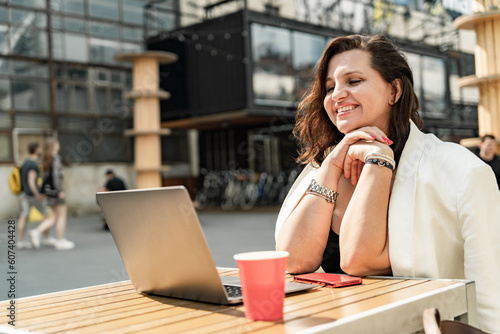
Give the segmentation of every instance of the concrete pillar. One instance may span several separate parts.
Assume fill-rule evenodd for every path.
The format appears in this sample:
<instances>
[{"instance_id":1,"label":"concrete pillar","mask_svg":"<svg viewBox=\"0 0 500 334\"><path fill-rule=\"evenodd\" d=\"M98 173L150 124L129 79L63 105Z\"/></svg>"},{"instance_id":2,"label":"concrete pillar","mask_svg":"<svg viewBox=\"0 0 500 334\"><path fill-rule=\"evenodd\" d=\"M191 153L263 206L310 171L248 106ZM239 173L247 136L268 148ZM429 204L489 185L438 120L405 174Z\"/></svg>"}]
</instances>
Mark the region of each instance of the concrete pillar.
<instances>
[{"instance_id":1,"label":"concrete pillar","mask_svg":"<svg viewBox=\"0 0 500 334\"><path fill-rule=\"evenodd\" d=\"M459 79L459 87L465 87L471 86L479 87L480 97L478 108L478 116L479 132L480 136L487 134L493 134L497 139L500 138L500 8L500 0L474 0L475 12L471 15L466 15L458 17L454 23L458 29L464 29L475 30L476 36L475 58L476 70L476 75L464 77Z\"/></svg>"},{"instance_id":2,"label":"concrete pillar","mask_svg":"<svg viewBox=\"0 0 500 334\"><path fill-rule=\"evenodd\" d=\"M168 129L162 129L160 125L160 110L159 99L167 99L171 96L169 93L159 89L159 64L165 64L177 61L177 55L168 52L152 51L131 53L120 54L115 56L116 60L133 62L133 90L124 94L124 98L129 98L134 99L134 107L133 120L134 126L132 130L127 130L124 134L135 137L134 153L135 155L135 168L137 175L137 188L153 188L162 186L161 172L162 168L161 161L161 135L168 135L171 131Z\"/></svg>"}]
</instances>

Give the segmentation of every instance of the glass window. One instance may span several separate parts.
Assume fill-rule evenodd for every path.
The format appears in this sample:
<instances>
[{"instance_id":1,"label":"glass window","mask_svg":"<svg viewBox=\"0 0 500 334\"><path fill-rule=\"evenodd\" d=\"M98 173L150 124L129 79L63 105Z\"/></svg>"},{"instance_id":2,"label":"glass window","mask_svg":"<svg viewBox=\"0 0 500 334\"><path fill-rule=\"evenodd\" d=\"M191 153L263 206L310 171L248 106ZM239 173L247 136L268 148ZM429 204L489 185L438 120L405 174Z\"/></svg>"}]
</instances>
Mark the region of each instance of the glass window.
<instances>
[{"instance_id":1,"label":"glass window","mask_svg":"<svg viewBox=\"0 0 500 334\"><path fill-rule=\"evenodd\" d=\"M6 22L8 21L7 16L7 11L6 7L0 6L0 22Z\"/></svg>"},{"instance_id":2,"label":"glass window","mask_svg":"<svg viewBox=\"0 0 500 334\"><path fill-rule=\"evenodd\" d=\"M47 22L46 21L46 16L44 13L40 13L31 11L11 9L10 14L11 12L11 23L13 24L25 26L34 26L42 28L46 27Z\"/></svg>"},{"instance_id":3,"label":"glass window","mask_svg":"<svg viewBox=\"0 0 500 334\"><path fill-rule=\"evenodd\" d=\"M50 2L50 6L51 10L56 11L62 11L64 3L60 0L51 0Z\"/></svg>"},{"instance_id":4,"label":"glass window","mask_svg":"<svg viewBox=\"0 0 500 334\"><path fill-rule=\"evenodd\" d=\"M143 50L143 46L142 44L122 43L121 46L121 50L124 52L138 52ZM120 62L121 65L124 66L130 65L131 67L132 63L130 62Z\"/></svg>"},{"instance_id":5,"label":"glass window","mask_svg":"<svg viewBox=\"0 0 500 334\"><path fill-rule=\"evenodd\" d=\"M12 4L29 7L32 8L45 8L45 1L35 0L10 0L10 4ZM58 0L60 1L62 0Z\"/></svg>"},{"instance_id":6,"label":"glass window","mask_svg":"<svg viewBox=\"0 0 500 334\"><path fill-rule=\"evenodd\" d=\"M64 5L63 11L69 13L84 15L85 13L85 1L79 0L65 0L63 1Z\"/></svg>"},{"instance_id":7,"label":"glass window","mask_svg":"<svg viewBox=\"0 0 500 334\"><path fill-rule=\"evenodd\" d=\"M90 34L95 36L108 38L115 39L119 39L119 29L117 29L114 25L97 22L90 22L90 26L89 31Z\"/></svg>"},{"instance_id":8,"label":"glass window","mask_svg":"<svg viewBox=\"0 0 500 334\"><path fill-rule=\"evenodd\" d=\"M421 73L420 56L416 54L412 53L406 53L407 59L413 74L414 84L414 90L420 102L421 102Z\"/></svg>"},{"instance_id":9,"label":"glass window","mask_svg":"<svg viewBox=\"0 0 500 334\"><path fill-rule=\"evenodd\" d=\"M0 160L7 161L13 160L12 159L12 155L11 146L12 148L11 141L11 136L8 134L2 134L4 133L0 134Z\"/></svg>"},{"instance_id":10,"label":"glass window","mask_svg":"<svg viewBox=\"0 0 500 334\"><path fill-rule=\"evenodd\" d=\"M122 84L122 76L123 72L121 71L113 71L112 69L111 74L111 82L119 84Z\"/></svg>"},{"instance_id":11,"label":"glass window","mask_svg":"<svg viewBox=\"0 0 500 334\"><path fill-rule=\"evenodd\" d=\"M89 12L90 16L108 19L109 20L118 20L119 16L118 15L118 0L88 0L89 8Z\"/></svg>"},{"instance_id":12,"label":"glass window","mask_svg":"<svg viewBox=\"0 0 500 334\"><path fill-rule=\"evenodd\" d=\"M142 42L143 38L143 30L141 29L129 28L126 27L122 28L122 39L127 40L133 41Z\"/></svg>"},{"instance_id":13,"label":"glass window","mask_svg":"<svg viewBox=\"0 0 500 334\"><path fill-rule=\"evenodd\" d=\"M8 27L7 25L1 24L0 25L0 54L8 54L10 50L9 51Z\"/></svg>"},{"instance_id":14,"label":"glass window","mask_svg":"<svg viewBox=\"0 0 500 334\"><path fill-rule=\"evenodd\" d=\"M11 127L11 117L9 113L7 112L0 112L0 128L5 129L10 129Z\"/></svg>"},{"instance_id":15,"label":"glass window","mask_svg":"<svg viewBox=\"0 0 500 334\"><path fill-rule=\"evenodd\" d=\"M140 0L123 0L123 20L128 23L132 23L142 25L144 20L144 16L143 11L145 6L145 2Z\"/></svg>"},{"instance_id":16,"label":"glass window","mask_svg":"<svg viewBox=\"0 0 500 334\"><path fill-rule=\"evenodd\" d=\"M425 107L425 116L444 117L445 115L446 101L445 91L446 93L446 79L447 81L444 59L439 58L423 56L422 61L422 74L423 80L422 85L424 93Z\"/></svg>"},{"instance_id":17,"label":"glass window","mask_svg":"<svg viewBox=\"0 0 500 334\"><path fill-rule=\"evenodd\" d=\"M65 29L68 31L80 33L85 33L86 31L86 22L83 20L71 18L65 18L64 25Z\"/></svg>"},{"instance_id":18,"label":"glass window","mask_svg":"<svg viewBox=\"0 0 500 334\"><path fill-rule=\"evenodd\" d=\"M48 66L44 64L40 64L35 62L19 61L12 61L13 67L13 71L14 75L19 76L24 76L44 78L48 78L49 75Z\"/></svg>"},{"instance_id":19,"label":"glass window","mask_svg":"<svg viewBox=\"0 0 500 334\"><path fill-rule=\"evenodd\" d=\"M60 82L57 83L56 94L56 110L60 112L65 112L69 111L70 99L70 91L68 86Z\"/></svg>"},{"instance_id":20,"label":"glass window","mask_svg":"<svg viewBox=\"0 0 500 334\"><path fill-rule=\"evenodd\" d=\"M89 98L88 89L86 86L79 85L75 85L73 88L73 104L71 110L73 110L79 112L87 113L90 112Z\"/></svg>"},{"instance_id":21,"label":"glass window","mask_svg":"<svg viewBox=\"0 0 500 334\"><path fill-rule=\"evenodd\" d=\"M58 119L58 128L64 132L75 131L82 132L83 130L96 128L95 127L96 124L95 119L86 117L63 117L59 116Z\"/></svg>"},{"instance_id":22,"label":"glass window","mask_svg":"<svg viewBox=\"0 0 500 334\"><path fill-rule=\"evenodd\" d=\"M0 110L4 110L5 111L11 109L11 96L10 83L8 79L0 79Z\"/></svg>"},{"instance_id":23,"label":"glass window","mask_svg":"<svg viewBox=\"0 0 500 334\"><path fill-rule=\"evenodd\" d=\"M56 15L52 15L51 20L52 29L63 29L63 18L60 16Z\"/></svg>"},{"instance_id":24,"label":"glass window","mask_svg":"<svg viewBox=\"0 0 500 334\"><path fill-rule=\"evenodd\" d=\"M94 149L92 142L87 136L90 131L87 129L92 129L95 122L91 120L79 119L64 119L59 117L60 124L59 128L65 130L69 128L75 128L81 130L76 133L71 133L59 131L58 136L61 144L60 153L61 158L63 161L76 162L89 162L93 161Z\"/></svg>"},{"instance_id":25,"label":"glass window","mask_svg":"<svg viewBox=\"0 0 500 334\"><path fill-rule=\"evenodd\" d=\"M115 41L106 40L94 38L89 38L90 48L90 56L92 60L96 62L107 63L115 63L114 57L120 50L119 44Z\"/></svg>"},{"instance_id":26,"label":"glass window","mask_svg":"<svg viewBox=\"0 0 500 334\"><path fill-rule=\"evenodd\" d=\"M147 13L146 23L148 30L152 33L160 31L168 31L173 30L176 26L176 20L175 5L174 1L168 1L156 4L146 9Z\"/></svg>"},{"instance_id":27,"label":"glass window","mask_svg":"<svg viewBox=\"0 0 500 334\"><path fill-rule=\"evenodd\" d=\"M47 82L38 82L31 80L12 80L12 91L14 106L15 109L22 110L28 110L45 111L49 110L50 103L49 102L49 86Z\"/></svg>"},{"instance_id":28,"label":"glass window","mask_svg":"<svg viewBox=\"0 0 500 334\"><path fill-rule=\"evenodd\" d=\"M83 15L85 14L85 1L79 0L51 0L51 4L50 5L52 10L57 11L62 11L68 13Z\"/></svg>"},{"instance_id":29,"label":"glass window","mask_svg":"<svg viewBox=\"0 0 500 334\"><path fill-rule=\"evenodd\" d=\"M310 83L314 77L314 67L321 56L324 49L326 41L324 37L298 32L294 32L293 35L293 53L292 53L293 67L295 73L296 83L294 95L296 101L300 101L306 92Z\"/></svg>"},{"instance_id":30,"label":"glass window","mask_svg":"<svg viewBox=\"0 0 500 334\"><path fill-rule=\"evenodd\" d=\"M287 105L292 105L293 98L294 82L291 60L291 32L285 29L262 25L253 23L251 26L252 48L252 53L254 65L253 82L253 89L256 103L260 104Z\"/></svg>"},{"instance_id":31,"label":"glass window","mask_svg":"<svg viewBox=\"0 0 500 334\"><path fill-rule=\"evenodd\" d=\"M130 145L131 141L126 137L120 135L118 136L106 135L102 137L100 144L95 148L96 154L95 160L101 162L111 162L130 161Z\"/></svg>"},{"instance_id":32,"label":"glass window","mask_svg":"<svg viewBox=\"0 0 500 334\"><path fill-rule=\"evenodd\" d=\"M88 47L86 41L86 37L82 35L77 35L68 33L64 35L65 39L65 59L74 61L83 62L89 62L88 55Z\"/></svg>"},{"instance_id":33,"label":"glass window","mask_svg":"<svg viewBox=\"0 0 500 334\"><path fill-rule=\"evenodd\" d=\"M28 27L12 27L11 33L12 51L15 54L29 56L47 57L48 46L47 35L46 31L38 30L29 25Z\"/></svg>"},{"instance_id":34,"label":"glass window","mask_svg":"<svg viewBox=\"0 0 500 334\"><path fill-rule=\"evenodd\" d=\"M9 67L10 61L7 59L4 58L0 59L0 75L8 75L9 73Z\"/></svg>"},{"instance_id":35,"label":"glass window","mask_svg":"<svg viewBox=\"0 0 500 334\"><path fill-rule=\"evenodd\" d=\"M71 67L67 69L67 75L69 80L76 81L86 82L88 75L87 71L86 69L78 68L71 68Z\"/></svg>"},{"instance_id":36,"label":"glass window","mask_svg":"<svg viewBox=\"0 0 500 334\"><path fill-rule=\"evenodd\" d=\"M65 34L53 31L52 34L52 55L54 59L58 59L60 60L64 59L64 40L63 42L64 35Z\"/></svg>"},{"instance_id":37,"label":"glass window","mask_svg":"<svg viewBox=\"0 0 500 334\"><path fill-rule=\"evenodd\" d=\"M110 89L111 97L111 107L107 112L107 113L111 113L115 111L112 109L117 107L118 105L123 106L125 102L123 96L123 91L120 89Z\"/></svg>"},{"instance_id":38,"label":"glass window","mask_svg":"<svg viewBox=\"0 0 500 334\"><path fill-rule=\"evenodd\" d=\"M16 113L15 120L15 127L20 128L30 128L47 129L51 129L51 117L49 114L43 115L37 115L20 113Z\"/></svg>"},{"instance_id":39,"label":"glass window","mask_svg":"<svg viewBox=\"0 0 500 334\"><path fill-rule=\"evenodd\" d=\"M100 113L102 114L106 112L109 108L107 100L107 89L104 87L95 87L94 90L94 108L95 112Z\"/></svg>"}]
</instances>

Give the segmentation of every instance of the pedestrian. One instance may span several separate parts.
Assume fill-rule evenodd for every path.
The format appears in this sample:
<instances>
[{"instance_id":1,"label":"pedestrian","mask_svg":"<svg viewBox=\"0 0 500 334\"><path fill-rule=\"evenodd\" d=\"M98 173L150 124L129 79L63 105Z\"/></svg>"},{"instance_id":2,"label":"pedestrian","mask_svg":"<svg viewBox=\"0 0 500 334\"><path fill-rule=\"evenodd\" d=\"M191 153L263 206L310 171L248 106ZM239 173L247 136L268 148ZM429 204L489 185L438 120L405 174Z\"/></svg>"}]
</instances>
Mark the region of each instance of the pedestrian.
<instances>
[{"instance_id":1,"label":"pedestrian","mask_svg":"<svg viewBox=\"0 0 500 334\"><path fill-rule=\"evenodd\" d=\"M25 240L25 230L31 208L34 207L42 214L43 218L42 223L49 224L54 219L50 217L45 196L41 194L37 182L40 173L39 168L39 159L41 154L41 150L37 142L33 142L28 145L28 151L29 155L22 165L20 169L21 188L20 199L21 212L18 221L18 241L17 246L19 249L32 248L31 241ZM54 246L56 239L50 236L50 231L47 229L44 233L45 237L41 240L43 245Z\"/></svg>"},{"instance_id":2,"label":"pedestrian","mask_svg":"<svg viewBox=\"0 0 500 334\"><path fill-rule=\"evenodd\" d=\"M113 170L109 169L105 172L106 178L106 183L98 190L102 192L111 191L115 191L126 190L127 188L124 181L120 178L115 175ZM109 226L107 224L104 214L101 213L101 219L103 223L103 227L105 230L109 230Z\"/></svg>"},{"instance_id":3,"label":"pedestrian","mask_svg":"<svg viewBox=\"0 0 500 334\"><path fill-rule=\"evenodd\" d=\"M110 191L125 190L127 189L124 181L120 178L115 175L113 170L109 169L105 172L106 178L107 181L103 187L101 187L100 191Z\"/></svg>"},{"instance_id":4,"label":"pedestrian","mask_svg":"<svg viewBox=\"0 0 500 334\"><path fill-rule=\"evenodd\" d=\"M380 35L372 36L353 35L337 37L329 43L318 62L315 81L298 108L294 133L301 143L299 161L307 165L285 199L276 223L276 249L289 251L287 269L292 273L313 272L321 266L327 272L344 272L355 276L377 275L475 280L478 324L483 330L497 332L500 328L500 286L494 279L500 276L500 196L493 171L470 151L458 144L442 142L435 135L422 133L423 122L418 112L419 105L413 84L413 75L404 55L391 41Z\"/></svg>"},{"instance_id":5,"label":"pedestrian","mask_svg":"<svg viewBox=\"0 0 500 334\"><path fill-rule=\"evenodd\" d=\"M54 218L52 221L44 221L35 229L31 230L29 234L31 242L35 248L40 248L40 235L56 223L57 239L54 246L59 250L67 250L75 247L74 242L70 241L65 238L67 219L67 208L65 198L65 193L63 189L63 175L61 159L58 153L60 148L59 142L54 139L48 139L45 144L42 159L42 168L44 172L42 190L47 195L47 204L52 210Z\"/></svg>"},{"instance_id":6,"label":"pedestrian","mask_svg":"<svg viewBox=\"0 0 500 334\"><path fill-rule=\"evenodd\" d=\"M481 137L481 140L479 146L479 152L478 156L487 164L492 168L495 174L499 190L500 188L500 157L496 153L496 140L494 136L490 134L488 134Z\"/></svg>"}]
</instances>

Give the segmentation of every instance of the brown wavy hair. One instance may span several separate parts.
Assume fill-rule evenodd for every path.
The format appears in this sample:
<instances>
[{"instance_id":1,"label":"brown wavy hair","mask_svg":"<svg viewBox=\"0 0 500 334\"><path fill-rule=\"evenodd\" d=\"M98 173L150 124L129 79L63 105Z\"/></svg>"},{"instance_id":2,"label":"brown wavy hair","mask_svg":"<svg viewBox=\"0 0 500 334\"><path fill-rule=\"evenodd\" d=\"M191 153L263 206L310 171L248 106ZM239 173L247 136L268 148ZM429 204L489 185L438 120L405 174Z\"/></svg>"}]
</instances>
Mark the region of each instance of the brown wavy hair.
<instances>
[{"instance_id":1,"label":"brown wavy hair","mask_svg":"<svg viewBox=\"0 0 500 334\"><path fill-rule=\"evenodd\" d=\"M382 35L351 35L334 38L326 47L316 66L317 75L314 82L299 105L295 119L295 126L293 133L299 142L299 152L298 163L304 163L315 162L321 164L325 158L325 151L330 147L339 143L344 136L335 126L329 118L323 104L326 93L325 83L329 62L332 57L343 52L355 49L363 50L369 52L371 56L371 67L381 74L385 81L392 84L397 78L402 80L402 93L400 98L392 107L389 127L389 131L386 135L395 143L391 146L398 161L409 134L410 128L410 118L421 129L424 122L418 113L419 103L413 87L413 75L405 56L396 45Z\"/></svg>"},{"instance_id":2,"label":"brown wavy hair","mask_svg":"<svg viewBox=\"0 0 500 334\"><path fill-rule=\"evenodd\" d=\"M53 157L54 145L59 142L56 139L50 138L44 143L44 145L41 162L42 168L45 171L49 171L52 166Z\"/></svg>"}]
</instances>

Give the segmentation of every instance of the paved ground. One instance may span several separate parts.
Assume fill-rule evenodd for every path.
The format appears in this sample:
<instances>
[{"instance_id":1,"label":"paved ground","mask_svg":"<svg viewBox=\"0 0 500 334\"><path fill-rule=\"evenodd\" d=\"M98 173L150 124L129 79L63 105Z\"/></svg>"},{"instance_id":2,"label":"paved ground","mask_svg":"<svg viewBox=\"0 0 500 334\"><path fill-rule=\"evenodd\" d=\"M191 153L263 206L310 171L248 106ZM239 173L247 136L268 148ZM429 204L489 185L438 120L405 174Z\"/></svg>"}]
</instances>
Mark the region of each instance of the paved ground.
<instances>
[{"instance_id":1,"label":"paved ground","mask_svg":"<svg viewBox=\"0 0 500 334\"><path fill-rule=\"evenodd\" d=\"M67 238L75 242L76 248L66 251L58 251L51 247L42 247L37 250L16 250L15 263L17 275L16 280L16 298L112 282L128 279L125 268L109 231L104 230L98 215L82 217L68 219ZM216 265L235 268L236 264L232 257L236 253L246 251L274 249L274 226L278 211L266 212L199 212L199 218ZM9 278L7 238L8 225L6 220L0 222L0 270L3 274L0 278L0 300L8 300L8 285L5 281ZM28 228L33 228L36 224L30 223Z\"/></svg>"}]
</instances>

